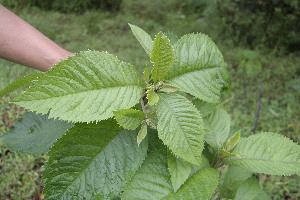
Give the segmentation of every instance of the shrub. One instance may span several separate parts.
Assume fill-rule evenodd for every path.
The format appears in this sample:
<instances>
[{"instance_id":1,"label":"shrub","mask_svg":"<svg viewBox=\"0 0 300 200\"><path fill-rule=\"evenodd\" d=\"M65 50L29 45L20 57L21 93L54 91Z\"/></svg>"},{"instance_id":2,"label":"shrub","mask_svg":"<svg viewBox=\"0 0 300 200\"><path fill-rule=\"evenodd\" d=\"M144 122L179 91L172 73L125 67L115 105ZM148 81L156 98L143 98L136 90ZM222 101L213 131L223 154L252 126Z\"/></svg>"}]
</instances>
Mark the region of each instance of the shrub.
<instances>
[{"instance_id":1,"label":"shrub","mask_svg":"<svg viewBox=\"0 0 300 200\"><path fill-rule=\"evenodd\" d=\"M250 46L252 48L262 44L270 48L273 48L278 51L299 51L300 36L300 25L299 20L300 16L299 1L295 0L270 1L243 1L228 0L224 1L218 1L219 14L224 23L223 28L224 33L227 34L227 38L233 38L236 45L239 44Z\"/></svg>"},{"instance_id":2,"label":"shrub","mask_svg":"<svg viewBox=\"0 0 300 200\"><path fill-rule=\"evenodd\" d=\"M209 199L216 191L220 177L218 168L228 167L219 187L220 197L240 199L269 199L252 173L261 173L275 175L285 175L300 174L300 146L282 135L270 132L263 132L246 137L241 137L241 130L232 127L229 114L221 107L221 92L230 90L230 79L221 52L208 36L201 34L188 34L177 40L172 36L172 43L165 34L159 31L154 40L140 28L130 24L133 33L148 55L153 66L151 71L146 65L142 79L131 64L123 62L107 52L89 51L81 52L62 61L47 72L31 74L15 81L0 92L0 97L23 86L30 86L25 93L14 99L14 103L30 110L11 130L0 138L4 142L13 150L35 155L47 153L49 157L43 176L45 183L44 194L47 199L112 199L116 198L127 199L184 199L188 200L201 199Z\"/></svg>"}]
</instances>

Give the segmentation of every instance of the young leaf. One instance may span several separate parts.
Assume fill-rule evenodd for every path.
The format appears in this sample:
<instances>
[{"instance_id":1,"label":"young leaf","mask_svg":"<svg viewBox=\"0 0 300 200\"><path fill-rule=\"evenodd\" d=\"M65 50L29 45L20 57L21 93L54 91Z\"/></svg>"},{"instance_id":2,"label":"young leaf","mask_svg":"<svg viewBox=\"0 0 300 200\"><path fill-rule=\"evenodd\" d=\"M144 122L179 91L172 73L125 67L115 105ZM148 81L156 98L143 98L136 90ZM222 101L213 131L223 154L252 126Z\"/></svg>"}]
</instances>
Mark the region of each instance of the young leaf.
<instances>
[{"instance_id":1,"label":"young leaf","mask_svg":"<svg viewBox=\"0 0 300 200\"><path fill-rule=\"evenodd\" d=\"M159 32L156 36L154 42L153 49L151 55L151 61L154 65L152 72L152 78L155 83L163 80L174 63L174 49L169 39L161 32Z\"/></svg>"},{"instance_id":2,"label":"young leaf","mask_svg":"<svg viewBox=\"0 0 300 200\"><path fill-rule=\"evenodd\" d=\"M150 80L150 74L148 66L146 66L143 72L144 78L144 80L147 84Z\"/></svg>"},{"instance_id":3,"label":"young leaf","mask_svg":"<svg viewBox=\"0 0 300 200\"><path fill-rule=\"evenodd\" d=\"M231 153L230 152L223 149L221 149L221 154L226 157L237 156L237 154Z\"/></svg>"},{"instance_id":4,"label":"young leaf","mask_svg":"<svg viewBox=\"0 0 300 200\"><path fill-rule=\"evenodd\" d=\"M121 196L121 200L130 200L134 199L147 200L159 200L166 196L172 192L172 187L170 179L170 175L168 171L167 164L167 158L166 151L163 149L154 151L147 156L144 162L124 190L124 192Z\"/></svg>"},{"instance_id":5,"label":"young leaf","mask_svg":"<svg viewBox=\"0 0 300 200\"><path fill-rule=\"evenodd\" d=\"M138 27L134 25L130 24L129 25L134 35L146 52L150 57L153 47L153 42L151 38L145 31Z\"/></svg>"},{"instance_id":6,"label":"young leaf","mask_svg":"<svg viewBox=\"0 0 300 200\"><path fill-rule=\"evenodd\" d=\"M145 116L144 112L138 110L130 109L120 109L122 110L115 111L113 112L116 120L124 129L133 130L135 130L141 123L144 120Z\"/></svg>"},{"instance_id":7,"label":"young leaf","mask_svg":"<svg viewBox=\"0 0 300 200\"><path fill-rule=\"evenodd\" d=\"M38 78L43 76L43 73L31 73L14 81L10 84L0 91L0 98L14 91L23 87L33 85L35 80L39 79Z\"/></svg>"},{"instance_id":8,"label":"young leaf","mask_svg":"<svg viewBox=\"0 0 300 200\"><path fill-rule=\"evenodd\" d=\"M186 92L198 98L211 103L216 103L220 102L221 89L229 86L229 76L224 63L223 56L213 41L208 36L201 34L188 34L183 37L174 45L175 53L175 61L173 67L170 69L166 79L171 81L169 83L177 87L182 91Z\"/></svg>"},{"instance_id":9,"label":"young leaf","mask_svg":"<svg viewBox=\"0 0 300 200\"><path fill-rule=\"evenodd\" d=\"M44 115L36 114L32 112L29 112L24 114L22 118L19 122L15 123L13 129L8 132L0 137L0 141L3 141L8 147L12 151L19 151L23 153L31 154L35 155L47 153L49 149L57 139L61 137L67 130L73 127L73 124L63 121L51 119L48 118L48 115Z\"/></svg>"},{"instance_id":10,"label":"young leaf","mask_svg":"<svg viewBox=\"0 0 300 200\"><path fill-rule=\"evenodd\" d=\"M57 66L44 73L45 77L37 81L35 85L31 87L22 95L13 101L17 104L38 113L45 114L50 110L49 118L57 118L73 122L81 122L100 121L112 117L115 110L130 108L137 103L144 89L143 82L135 69L131 65L119 60L114 56L105 52L89 51L85 51L70 57L57 64Z\"/></svg>"},{"instance_id":11,"label":"young leaf","mask_svg":"<svg viewBox=\"0 0 300 200\"><path fill-rule=\"evenodd\" d=\"M54 144L49 153L49 159L43 176L45 180L45 185L44 192L45 196L48 200L65 199L110 199L116 197L122 192L124 187L131 178L142 163L146 155L148 143L145 139L138 148L136 140L136 131L120 130L119 126L114 121L102 121L99 123L77 124L65 135Z\"/></svg>"},{"instance_id":12,"label":"young leaf","mask_svg":"<svg viewBox=\"0 0 300 200\"><path fill-rule=\"evenodd\" d=\"M201 161L201 157L202 151L204 147L204 126L203 121L199 112L193 105L190 101L181 95L172 93L173 94L160 94L160 99L157 105L158 124L157 127L159 138L168 146L175 156L182 158L184 160L196 165L200 165Z\"/></svg>"},{"instance_id":13,"label":"young leaf","mask_svg":"<svg viewBox=\"0 0 300 200\"><path fill-rule=\"evenodd\" d=\"M300 146L290 140L282 135L277 134L269 132L258 133L247 138L241 138L239 142L235 148L233 153L240 155L235 157L227 157L227 164L235 165L255 173L264 173L274 175L289 175L296 174L300 175Z\"/></svg>"},{"instance_id":14,"label":"young leaf","mask_svg":"<svg viewBox=\"0 0 300 200\"><path fill-rule=\"evenodd\" d=\"M171 180L173 188L175 192L179 189L181 185L185 183L185 182L189 177L189 176L192 171L192 165L189 163L179 158L177 158L170 152L168 152L168 168L171 176Z\"/></svg>"},{"instance_id":15,"label":"young leaf","mask_svg":"<svg viewBox=\"0 0 300 200\"><path fill-rule=\"evenodd\" d=\"M204 120L205 124L205 127L208 129L208 133L205 135L205 139L208 144L213 147L217 149L220 149L227 138L230 131L230 117L226 111L220 108L217 108L216 111L211 114Z\"/></svg>"},{"instance_id":16,"label":"young leaf","mask_svg":"<svg viewBox=\"0 0 300 200\"><path fill-rule=\"evenodd\" d=\"M248 179L241 184L237 190L234 200L266 200L270 199L267 195L261 188L258 181L255 177L253 177Z\"/></svg>"},{"instance_id":17,"label":"young leaf","mask_svg":"<svg viewBox=\"0 0 300 200\"><path fill-rule=\"evenodd\" d=\"M216 169L211 168L207 168L200 171L195 174L189 179L186 182L176 193L171 193L162 200L196 200L194 199L208 200L212 196L216 189L218 185L218 181L219 173Z\"/></svg>"},{"instance_id":18,"label":"young leaf","mask_svg":"<svg viewBox=\"0 0 300 200\"><path fill-rule=\"evenodd\" d=\"M160 90L158 90L166 93L171 93L175 92L179 90L179 88L169 84L164 84Z\"/></svg>"},{"instance_id":19,"label":"young leaf","mask_svg":"<svg viewBox=\"0 0 300 200\"><path fill-rule=\"evenodd\" d=\"M232 150L236 145L240 139L240 131L239 131L235 133L226 143L224 147L225 150L228 151Z\"/></svg>"},{"instance_id":20,"label":"young leaf","mask_svg":"<svg viewBox=\"0 0 300 200\"><path fill-rule=\"evenodd\" d=\"M140 144L147 135L147 124L145 123L143 124L142 125L140 131L138 133L137 138L137 142L139 146Z\"/></svg>"},{"instance_id":21,"label":"young leaf","mask_svg":"<svg viewBox=\"0 0 300 200\"><path fill-rule=\"evenodd\" d=\"M157 101L158 103L160 97L159 97L158 93L157 95L152 87L151 89L147 91L147 97L149 105L153 106L153 105L157 104Z\"/></svg>"}]
</instances>

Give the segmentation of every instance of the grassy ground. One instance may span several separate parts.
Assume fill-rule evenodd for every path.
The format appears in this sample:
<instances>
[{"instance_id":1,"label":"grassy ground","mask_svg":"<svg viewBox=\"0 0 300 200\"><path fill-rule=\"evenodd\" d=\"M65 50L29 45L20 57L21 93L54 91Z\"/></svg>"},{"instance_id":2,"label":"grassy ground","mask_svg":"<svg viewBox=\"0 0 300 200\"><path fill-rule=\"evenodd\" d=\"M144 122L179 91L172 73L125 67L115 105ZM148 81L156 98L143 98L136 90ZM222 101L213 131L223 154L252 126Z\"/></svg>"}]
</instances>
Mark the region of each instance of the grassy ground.
<instances>
[{"instance_id":1,"label":"grassy ground","mask_svg":"<svg viewBox=\"0 0 300 200\"><path fill-rule=\"evenodd\" d=\"M300 60L299 55L288 55L284 57L278 57L269 50L251 51L243 48L231 47L230 42L219 40L215 27L196 15L186 15L180 9L165 13L159 11L157 15L151 14L156 8L149 8L142 11L135 5L130 3L124 11L115 14L101 11L90 11L81 15L71 14L63 14L51 11L46 12L33 8L25 8L14 11L20 16L62 46L73 52L90 49L105 51L115 54L122 60L132 63L141 71L147 60L147 56L131 33L127 23L131 23L142 27L153 36L160 30L174 32L179 36L191 32L205 32L215 40L223 53L232 77L232 94L224 94L224 107L231 113L233 126L243 127L243 135L253 134L256 113L260 113L255 128L257 132L263 130L281 133L291 138L296 142L300 142L299 105L300 89L299 66ZM0 199L40 199L43 184L41 178L42 166L45 160L45 156L35 157L8 151L5 146L1 143L0 159ZM260 182L272 199L300 199L300 176L284 177L260 175ZM25 110L8 103L17 94L13 94L0 100L0 135L7 131ZM0 89L17 78L35 71L0 59ZM258 101L261 106L257 112Z\"/></svg>"}]
</instances>

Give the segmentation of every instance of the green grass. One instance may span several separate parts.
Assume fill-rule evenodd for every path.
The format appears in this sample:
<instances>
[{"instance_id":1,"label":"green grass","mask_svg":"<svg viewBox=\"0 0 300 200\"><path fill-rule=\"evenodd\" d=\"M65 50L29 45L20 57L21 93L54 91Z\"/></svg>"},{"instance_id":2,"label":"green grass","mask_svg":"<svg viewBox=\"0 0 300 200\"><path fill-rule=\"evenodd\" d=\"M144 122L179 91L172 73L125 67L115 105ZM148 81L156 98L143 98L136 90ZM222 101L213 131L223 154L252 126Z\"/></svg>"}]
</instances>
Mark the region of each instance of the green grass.
<instances>
[{"instance_id":1,"label":"green grass","mask_svg":"<svg viewBox=\"0 0 300 200\"><path fill-rule=\"evenodd\" d=\"M89 11L81 15L71 14L63 14L52 11L44 11L34 8L25 8L14 11L20 16L66 49L75 52L90 49L105 51L116 55L122 60L132 63L141 72L148 60L147 56L133 36L127 23L138 25L150 33L152 37L159 31L172 32L180 36L190 32L203 32L211 36L218 45L223 53L232 77L232 94L224 94L224 106L230 114L234 126L242 127L244 135L253 134L252 130L255 118L259 86L262 82L261 97L261 106L256 131L271 131L283 134L298 142L300 141L299 105L300 89L299 66L300 58L297 54L279 57L270 50L258 50L252 51L232 46L230 41L223 41L219 39L218 27L212 25L215 19L208 20L200 14L186 14L182 8L170 9L151 2L152 7L140 6L127 0L123 10L118 13L110 13L102 11ZM1 143L0 148L0 199L39 199L41 194L43 184L41 178L42 166L46 158L42 156L35 157L22 154L9 152L5 146ZM283 177L259 175L261 184L273 199L300 199L300 183L299 176ZM23 109L8 103L12 98L22 91L0 99L0 135L7 131L18 118L24 113ZM20 77L35 71L31 69L2 60L0 60L0 88ZM212 10L205 10L206 14ZM159 10L157 15L152 14Z\"/></svg>"}]
</instances>

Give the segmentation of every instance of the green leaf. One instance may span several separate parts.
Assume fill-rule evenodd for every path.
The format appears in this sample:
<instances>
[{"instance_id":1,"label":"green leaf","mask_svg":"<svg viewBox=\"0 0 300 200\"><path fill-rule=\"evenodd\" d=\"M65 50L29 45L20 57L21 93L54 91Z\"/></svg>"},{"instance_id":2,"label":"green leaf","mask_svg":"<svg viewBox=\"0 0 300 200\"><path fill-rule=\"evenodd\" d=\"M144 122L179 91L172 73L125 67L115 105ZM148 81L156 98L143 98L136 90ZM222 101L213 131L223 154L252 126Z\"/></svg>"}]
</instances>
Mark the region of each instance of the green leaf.
<instances>
[{"instance_id":1,"label":"green leaf","mask_svg":"<svg viewBox=\"0 0 300 200\"><path fill-rule=\"evenodd\" d=\"M150 74L148 66L146 66L143 72L144 78L144 80L147 84L150 80Z\"/></svg>"},{"instance_id":2,"label":"green leaf","mask_svg":"<svg viewBox=\"0 0 300 200\"><path fill-rule=\"evenodd\" d=\"M124 129L135 130L141 123L144 120L145 116L144 112L138 110L130 109L120 109L122 110L115 111L113 112L116 120Z\"/></svg>"},{"instance_id":3,"label":"green leaf","mask_svg":"<svg viewBox=\"0 0 300 200\"><path fill-rule=\"evenodd\" d=\"M261 188L258 181L255 177L252 177L242 183L237 190L234 200L266 200L270 199L267 195Z\"/></svg>"},{"instance_id":4,"label":"green leaf","mask_svg":"<svg viewBox=\"0 0 300 200\"><path fill-rule=\"evenodd\" d=\"M182 158L184 160L196 165L200 165L201 161L201 157L202 151L204 147L204 126L203 121L199 112L188 99L178 94L164 94L160 94L160 99L157 105L158 124L157 127L159 138L168 146L175 156Z\"/></svg>"},{"instance_id":5,"label":"green leaf","mask_svg":"<svg viewBox=\"0 0 300 200\"><path fill-rule=\"evenodd\" d=\"M114 56L106 52L86 51L75 55L71 56L57 64L57 66L44 73L45 77L36 82L36 84L28 89L25 93L18 98L14 100L15 103L37 113L46 114L50 110L49 118L59 118L63 120L74 122L81 122L100 121L112 117L115 110L130 108L138 102L144 89L143 82L135 69L131 65L119 60Z\"/></svg>"},{"instance_id":6,"label":"green leaf","mask_svg":"<svg viewBox=\"0 0 300 200\"><path fill-rule=\"evenodd\" d=\"M152 78L155 83L164 80L165 77L172 66L174 62L174 49L169 39L161 32L159 32L156 36L154 40L153 51L152 49L151 57L151 61L154 65L152 72Z\"/></svg>"},{"instance_id":7,"label":"green leaf","mask_svg":"<svg viewBox=\"0 0 300 200\"><path fill-rule=\"evenodd\" d=\"M50 148L56 140L62 136L67 130L73 127L73 124L63 121L51 119L48 118L48 115L43 115L37 114L30 112L24 114L21 120L14 124L13 129L8 132L0 137L0 141L3 141L8 147L12 151L19 151L23 153L31 154L35 155L47 153Z\"/></svg>"},{"instance_id":8,"label":"green leaf","mask_svg":"<svg viewBox=\"0 0 300 200\"><path fill-rule=\"evenodd\" d=\"M44 192L45 196L48 200L67 199L110 199L119 195L129 180L130 180L142 163L146 155L148 144L145 139L138 148L136 140L137 133L134 131L120 130L119 126L113 121L102 121L98 123L80 124L75 125L71 130L54 144L49 153L49 159L43 176L45 180L45 187Z\"/></svg>"},{"instance_id":9,"label":"green leaf","mask_svg":"<svg viewBox=\"0 0 300 200\"><path fill-rule=\"evenodd\" d=\"M153 106L153 105L157 104L157 101L158 103L160 97L159 96L154 90L154 88L151 88L151 89L147 91L147 97L149 105Z\"/></svg>"},{"instance_id":10,"label":"green leaf","mask_svg":"<svg viewBox=\"0 0 300 200\"><path fill-rule=\"evenodd\" d=\"M232 126L230 128L230 132L227 138L227 141L236 133L241 131L241 128L240 127Z\"/></svg>"},{"instance_id":11,"label":"green leaf","mask_svg":"<svg viewBox=\"0 0 300 200\"><path fill-rule=\"evenodd\" d=\"M178 40L179 39L177 35L172 32L165 32L164 34L169 38L172 44L176 43Z\"/></svg>"},{"instance_id":12,"label":"green leaf","mask_svg":"<svg viewBox=\"0 0 300 200\"><path fill-rule=\"evenodd\" d=\"M189 176L192 171L192 165L189 163L179 158L177 158L170 152L168 152L168 166L171 177L171 180L173 188L175 192L179 189L181 185L185 183L185 182L189 177Z\"/></svg>"},{"instance_id":13,"label":"green leaf","mask_svg":"<svg viewBox=\"0 0 300 200\"><path fill-rule=\"evenodd\" d=\"M230 166L226 172L225 171L225 176L223 182L220 186L219 188L222 195L221 196L221 197L229 199L234 199L236 192L240 185L246 180L252 176L252 173L241 168L236 166Z\"/></svg>"},{"instance_id":14,"label":"green leaf","mask_svg":"<svg viewBox=\"0 0 300 200\"><path fill-rule=\"evenodd\" d=\"M39 80L37 79L43 76L43 73L31 73L14 81L10 84L4 88L0 91L0 98L14 91L23 87L33 85L35 80Z\"/></svg>"},{"instance_id":15,"label":"green leaf","mask_svg":"<svg viewBox=\"0 0 300 200\"><path fill-rule=\"evenodd\" d=\"M177 87L182 91L186 92L202 100L212 103L216 103L220 102L221 90L226 87L229 87L229 75L226 69L222 55L213 41L208 36L201 34L188 34L183 37L174 45L175 53L175 61L173 67L170 69L166 79L171 81L169 83Z\"/></svg>"},{"instance_id":16,"label":"green leaf","mask_svg":"<svg viewBox=\"0 0 300 200\"><path fill-rule=\"evenodd\" d=\"M235 133L226 143L224 147L225 150L228 151L232 150L236 145L239 141L240 139L240 131L239 131Z\"/></svg>"},{"instance_id":17,"label":"green leaf","mask_svg":"<svg viewBox=\"0 0 300 200\"><path fill-rule=\"evenodd\" d=\"M201 164L197 166L198 165L192 165L192 170L189 176L190 177L201 170L205 168L209 168L210 166L210 164L207 158L202 154L201 160Z\"/></svg>"},{"instance_id":18,"label":"green leaf","mask_svg":"<svg viewBox=\"0 0 300 200\"><path fill-rule=\"evenodd\" d=\"M200 112L203 118L207 116L212 113L217 109L216 104L209 103L201 100L200 99L196 99L191 102L195 105L195 106Z\"/></svg>"},{"instance_id":19,"label":"green leaf","mask_svg":"<svg viewBox=\"0 0 300 200\"><path fill-rule=\"evenodd\" d=\"M204 120L205 126L208 130L208 132L205 136L205 139L208 144L213 147L217 149L220 149L225 142L227 138L230 131L230 117L226 111L220 108L218 108Z\"/></svg>"},{"instance_id":20,"label":"green leaf","mask_svg":"<svg viewBox=\"0 0 300 200\"><path fill-rule=\"evenodd\" d=\"M160 150L154 151L148 155L146 159L140 168L136 173L127 186L124 190L124 192L121 197L122 200L130 200L134 199L147 200L160 200L171 192L172 192L172 187L170 179L170 175L168 171L167 164L167 156L165 150Z\"/></svg>"},{"instance_id":21,"label":"green leaf","mask_svg":"<svg viewBox=\"0 0 300 200\"><path fill-rule=\"evenodd\" d=\"M226 157L237 156L237 154L232 153L223 149L221 149L221 154Z\"/></svg>"},{"instance_id":22,"label":"green leaf","mask_svg":"<svg viewBox=\"0 0 300 200\"><path fill-rule=\"evenodd\" d=\"M137 137L137 141L138 145L142 142L147 135L147 124L145 123L143 124L142 125L140 131L138 133Z\"/></svg>"},{"instance_id":23,"label":"green leaf","mask_svg":"<svg viewBox=\"0 0 300 200\"><path fill-rule=\"evenodd\" d=\"M179 88L169 84L164 84L160 90L159 91L167 93L171 93L175 92L179 90Z\"/></svg>"},{"instance_id":24,"label":"green leaf","mask_svg":"<svg viewBox=\"0 0 300 200\"><path fill-rule=\"evenodd\" d=\"M211 168L207 168L200 171L195 174L189 179L186 182L176 193L171 193L162 200L201 200L208 200L212 196L216 189L218 185L218 181L219 173L216 169Z\"/></svg>"},{"instance_id":25,"label":"green leaf","mask_svg":"<svg viewBox=\"0 0 300 200\"><path fill-rule=\"evenodd\" d=\"M225 187L236 187L240 185L243 182L252 176L252 173L241 168L236 166L230 166L226 173L224 180Z\"/></svg>"},{"instance_id":26,"label":"green leaf","mask_svg":"<svg viewBox=\"0 0 300 200\"><path fill-rule=\"evenodd\" d=\"M134 25L130 24L129 25L134 35L146 52L150 57L151 55L151 54L153 46L153 42L151 38L145 31L138 27Z\"/></svg>"},{"instance_id":27,"label":"green leaf","mask_svg":"<svg viewBox=\"0 0 300 200\"><path fill-rule=\"evenodd\" d=\"M239 156L227 158L227 163L233 165L240 166L240 167L255 173L262 173L274 175L289 175L296 174L300 175L300 146L293 142L289 139L282 135L269 132L258 133L247 138L241 138L234 150L233 153L238 154Z\"/></svg>"}]
</instances>

